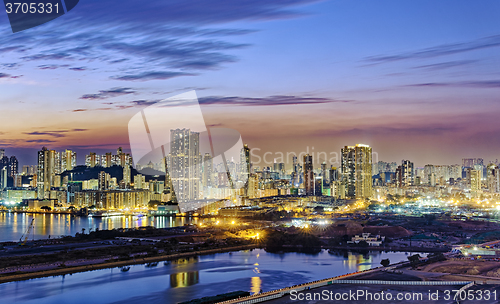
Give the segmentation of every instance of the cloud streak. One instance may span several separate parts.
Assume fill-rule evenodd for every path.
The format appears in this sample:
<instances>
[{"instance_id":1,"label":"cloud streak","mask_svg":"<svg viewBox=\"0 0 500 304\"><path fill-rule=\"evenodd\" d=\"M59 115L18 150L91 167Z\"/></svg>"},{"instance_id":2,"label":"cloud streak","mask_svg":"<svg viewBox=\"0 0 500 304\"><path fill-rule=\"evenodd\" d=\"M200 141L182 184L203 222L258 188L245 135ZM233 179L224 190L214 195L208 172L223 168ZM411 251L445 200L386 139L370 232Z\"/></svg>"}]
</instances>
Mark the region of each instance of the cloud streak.
<instances>
[{"instance_id":1,"label":"cloud streak","mask_svg":"<svg viewBox=\"0 0 500 304\"><path fill-rule=\"evenodd\" d=\"M500 80L485 80L481 81L472 81L450 82L439 82L421 83L405 85L405 87L425 87L429 88L436 87L449 87L466 88L464 87L473 88L500 88Z\"/></svg>"},{"instance_id":2,"label":"cloud streak","mask_svg":"<svg viewBox=\"0 0 500 304\"><path fill-rule=\"evenodd\" d=\"M381 55L366 57L363 61L368 63L379 64L392 62L405 60L424 59L439 57L484 49L488 48L499 47L500 45L500 35L495 35L471 41L449 44L445 44L413 51L390 55Z\"/></svg>"},{"instance_id":3,"label":"cloud streak","mask_svg":"<svg viewBox=\"0 0 500 304\"><path fill-rule=\"evenodd\" d=\"M114 97L132 94L136 93L136 91L131 88L123 87L116 87L108 90L100 90L99 93L95 94L86 94L80 97L79 99L90 100L100 100Z\"/></svg>"},{"instance_id":4,"label":"cloud streak","mask_svg":"<svg viewBox=\"0 0 500 304\"><path fill-rule=\"evenodd\" d=\"M478 60L461 60L457 61L453 61L443 62L431 64L416 66L412 68L416 69L423 69L433 71L448 69L463 66L468 66L478 62L476 61Z\"/></svg>"},{"instance_id":5,"label":"cloud streak","mask_svg":"<svg viewBox=\"0 0 500 304\"><path fill-rule=\"evenodd\" d=\"M89 130L87 129L82 129L74 128L76 129L64 130L44 131L39 131L27 132L23 133L27 135L38 136L49 136L57 138L65 137L68 134L66 133L77 132L83 132Z\"/></svg>"},{"instance_id":6,"label":"cloud streak","mask_svg":"<svg viewBox=\"0 0 500 304\"><path fill-rule=\"evenodd\" d=\"M202 105L227 105L258 106L270 106L289 105L312 104L339 103L355 102L352 100L344 100L327 98L319 97L307 97L288 95L276 95L274 96L264 97L260 98L244 97L223 97L219 96L203 97L199 98L199 103Z\"/></svg>"},{"instance_id":7,"label":"cloud streak","mask_svg":"<svg viewBox=\"0 0 500 304\"><path fill-rule=\"evenodd\" d=\"M27 143L52 143L57 142L53 140L43 139L36 139L34 140L26 140Z\"/></svg>"},{"instance_id":8,"label":"cloud streak","mask_svg":"<svg viewBox=\"0 0 500 304\"><path fill-rule=\"evenodd\" d=\"M69 65L65 65L51 64L44 64L46 65L42 65L38 66L39 69L44 70L52 70L67 67L69 67Z\"/></svg>"},{"instance_id":9,"label":"cloud streak","mask_svg":"<svg viewBox=\"0 0 500 304\"><path fill-rule=\"evenodd\" d=\"M154 71L156 72L147 72L136 74L131 74L119 76L112 77L112 79L127 81L136 81L157 80L162 80L169 79L181 76L193 76L197 74L180 72Z\"/></svg>"}]
</instances>

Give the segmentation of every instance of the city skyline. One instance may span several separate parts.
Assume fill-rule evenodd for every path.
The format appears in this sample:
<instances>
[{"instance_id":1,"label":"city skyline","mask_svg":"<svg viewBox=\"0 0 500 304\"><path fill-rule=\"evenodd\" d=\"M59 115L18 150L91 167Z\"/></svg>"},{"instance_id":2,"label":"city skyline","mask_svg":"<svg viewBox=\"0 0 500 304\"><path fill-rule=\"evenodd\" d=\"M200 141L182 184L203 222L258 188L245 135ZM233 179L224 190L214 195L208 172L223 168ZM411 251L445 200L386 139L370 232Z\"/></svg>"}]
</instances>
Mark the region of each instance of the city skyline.
<instances>
[{"instance_id":1,"label":"city skyline","mask_svg":"<svg viewBox=\"0 0 500 304\"><path fill-rule=\"evenodd\" d=\"M310 154L314 156L313 167L319 170L321 165L324 164L341 167L341 151L344 146L341 146L338 151L325 152L323 151L317 151L309 152L308 150L298 152L264 152L269 154L262 156L257 153L262 152L259 148L249 148L249 157L253 164L262 167L273 167L273 164L280 163L284 163L286 171L293 171L294 161L294 157L302 157ZM30 149L22 153L20 157L9 151L15 151L18 149L1 149L6 156L14 157L19 163L19 168L26 166L36 166L37 162L36 152L45 147L50 150L54 150L61 154L71 150L64 147L55 148L45 145L37 148ZM481 157L466 157L458 159L454 162L440 163L423 163L416 165L414 160L403 157L399 159L386 159L380 158L377 151L372 152L378 154L374 157L374 164L379 162L390 163L399 163L406 160L411 161L415 168L423 168L427 165L459 165L463 166L463 161L468 160L481 159L485 166L491 163L496 164L500 164L499 158L492 159L488 159ZM105 158L112 156L113 150L120 149L130 157L130 152L120 147L113 149L95 149L85 150L79 153L72 151L76 156L77 159L73 166L77 166L86 165L90 162L89 157L94 157L94 163L97 156L97 163L106 161ZM33 163L26 163L26 159L33 159ZM35 153L30 156L25 153ZM256 163L255 160L261 160ZM139 164L143 166L148 164ZM102 151L100 153L94 151Z\"/></svg>"}]
</instances>

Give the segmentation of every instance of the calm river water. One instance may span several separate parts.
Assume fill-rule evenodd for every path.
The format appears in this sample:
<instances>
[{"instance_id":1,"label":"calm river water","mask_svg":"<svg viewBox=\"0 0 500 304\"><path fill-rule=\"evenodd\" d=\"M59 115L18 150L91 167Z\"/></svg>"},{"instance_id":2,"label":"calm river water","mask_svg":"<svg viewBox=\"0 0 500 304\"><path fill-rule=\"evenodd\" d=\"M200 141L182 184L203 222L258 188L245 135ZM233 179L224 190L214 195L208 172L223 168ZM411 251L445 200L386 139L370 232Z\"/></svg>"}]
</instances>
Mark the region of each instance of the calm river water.
<instances>
[{"instance_id":1,"label":"calm river water","mask_svg":"<svg viewBox=\"0 0 500 304\"><path fill-rule=\"evenodd\" d=\"M119 268L99 270L70 275L44 278L0 284L1 303L32 304L131 304L135 303L162 304L172 304L196 298L240 290L248 291L253 294L261 290L266 291L380 266L381 259L388 258L393 262L407 260L407 254L399 252L361 254L349 252L333 255L325 251L315 255L296 253L272 254L260 249L203 256L175 261L165 264L160 262L157 267L149 268L144 265L135 265L127 272L121 272Z\"/></svg>"},{"instance_id":2,"label":"calm river water","mask_svg":"<svg viewBox=\"0 0 500 304\"><path fill-rule=\"evenodd\" d=\"M35 219L34 234L34 239L49 238L47 237L56 238L65 235L72 235L85 229L86 233L97 228L101 230L105 230L117 228L131 228L145 226L153 226L159 228L182 226L187 223L197 223L197 218L192 219L181 217L149 217L121 216L100 218L94 217L81 217L65 214L36 214L16 213L0 212L0 242L7 241L18 241L26 230L34 217ZM33 232L29 238L33 237Z\"/></svg>"}]
</instances>

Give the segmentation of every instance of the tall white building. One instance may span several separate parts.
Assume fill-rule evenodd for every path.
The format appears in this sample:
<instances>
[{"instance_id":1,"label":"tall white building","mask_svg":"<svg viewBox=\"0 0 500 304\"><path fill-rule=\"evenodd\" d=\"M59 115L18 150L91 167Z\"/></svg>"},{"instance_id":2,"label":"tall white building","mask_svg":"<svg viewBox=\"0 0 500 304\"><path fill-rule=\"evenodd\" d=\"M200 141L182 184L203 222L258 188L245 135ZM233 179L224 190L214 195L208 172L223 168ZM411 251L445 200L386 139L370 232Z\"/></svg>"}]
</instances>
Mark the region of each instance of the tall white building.
<instances>
[{"instance_id":1,"label":"tall white building","mask_svg":"<svg viewBox=\"0 0 500 304\"><path fill-rule=\"evenodd\" d=\"M167 165L174 192L178 202L186 202L199 199L200 195L201 159L200 149L199 133L190 131L190 129L176 129L170 131L170 152L167 158Z\"/></svg>"},{"instance_id":2,"label":"tall white building","mask_svg":"<svg viewBox=\"0 0 500 304\"><path fill-rule=\"evenodd\" d=\"M60 154L54 150L49 150L45 147L43 147L42 150L38 151L38 157L37 180L37 198L49 198L50 192L51 187L57 186L56 174L59 174L61 171Z\"/></svg>"}]
</instances>

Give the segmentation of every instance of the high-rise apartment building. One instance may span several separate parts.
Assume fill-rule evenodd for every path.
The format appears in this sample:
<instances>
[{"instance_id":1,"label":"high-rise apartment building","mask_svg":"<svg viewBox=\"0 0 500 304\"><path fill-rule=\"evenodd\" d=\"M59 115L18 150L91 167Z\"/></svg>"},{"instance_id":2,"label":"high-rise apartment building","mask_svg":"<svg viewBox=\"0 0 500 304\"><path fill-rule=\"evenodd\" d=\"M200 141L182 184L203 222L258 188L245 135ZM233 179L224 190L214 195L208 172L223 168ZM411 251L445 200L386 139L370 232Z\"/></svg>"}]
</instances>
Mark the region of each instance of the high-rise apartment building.
<instances>
[{"instance_id":1,"label":"high-rise apartment building","mask_svg":"<svg viewBox=\"0 0 500 304\"><path fill-rule=\"evenodd\" d=\"M190 131L190 129L177 129L173 130L170 130L170 140L171 144L170 148L170 152L167 159L169 173L172 185L178 202L186 202L199 199L200 195L201 158L199 147L199 133Z\"/></svg>"},{"instance_id":2,"label":"high-rise apartment building","mask_svg":"<svg viewBox=\"0 0 500 304\"><path fill-rule=\"evenodd\" d=\"M306 154L303 158L304 186L306 195L314 195L314 184L313 161L313 156L308 154Z\"/></svg>"},{"instance_id":3,"label":"high-rise apartment building","mask_svg":"<svg viewBox=\"0 0 500 304\"><path fill-rule=\"evenodd\" d=\"M358 144L355 146L346 146L341 150L342 160L342 170L343 180L346 186L347 197L354 198L368 198L372 196L372 149L368 145Z\"/></svg>"},{"instance_id":4,"label":"high-rise apartment building","mask_svg":"<svg viewBox=\"0 0 500 304\"><path fill-rule=\"evenodd\" d=\"M340 180L339 179L339 172L337 168L338 167L331 166L330 170L329 171L329 181L331 182Z\"/></svg>"},{"instance_id":5,"label":"high-rise apartment building","mask_svg":"<svg viewBox=\"0 0 500 304\"><path fill-rule=\"evenodd\" d=\"M368 198L372 196L372 148L367 145L358 144L355 146L356 154L356 198Z\"/></svg>"},{"instance_id":6,"label":"high-rise apartment building","mask_svg":"<svg viewBox=\"0 0 500 304\"><path fill-rule=\"evenodd\" d=\"M74 152L70 150L64 150L66 151L62 152L61 161L61 172L73 170L74 167L76 167L76 163L77 159L76 152Z\"/></svg>"},{"instance_id":7,"label":"high-rise apartment building","mask_svg":"<svg viewBox=\"0 0 500 304\"><path fill-rule=\"evenodd\" d=\"M106 173L105 171L101 171L98 176L98 190L108 190L109 188L111 178L110 174Z\"/></svg>"},{"instance_id":8,"label":"high-rise apartment building","mask_svg":"<svg viewBox=\"0 0 500 304\"><path fill-rule=\"evenodd\" d=\"M8 176L10 177L14 177L18 172L18 168L19 166L17 158L15 156L11 156L9 160L8 171Z\"/></svg>"},{"instance_id":9,"label":"high-rise apartment building","mask_svg":"<svg viewBox=\"0 0 500 304\"><path fill-rule=\"evenodd\" d=\"M204 158L203 156L202 171L202 186L205 187L212 187L214 169L213 164L213 159L210 153L205 153Z\"/></svg>"},{"instance_id":10,"label":"high-rise apartment building","mask_svg":"<svg viewBox=\"0 0 500 304\"><path fill-rule=\"evenodd\" d=\"M130 166L127 166L123 167L123 187L126 189L130 189L131 179L131 168Z\"/></svg>"},{"instance_id":11,"label":"high-rise apartment building","mask_svg":"<svg viewBox=\"0 0 500 304\"><path fill-rule=\"evenodd\" d=\"M9 165L9 157L8 157L4 155L0 159L0 169L5 168L3 167L8 167Z\"/></svg>"},{"instance_id":12,"label":"high-rise apartment building","mask_svg":"<svg viewBox=\"0 0 500 304\"><path fill-rule=\"evenodd\" d=\"M499 193L500 191L500 169L494 164L492 163L487 166L487 179L486 177L488 189L490 193Z\"/></svg>"},{"instance_id":13,"label":"high-rise apartment building","mask_svg":"<svg viewBox=\"0 0 500 304\"><path fill-rule=\"evenodd\" d=\"M101 157L101 163L103 167L107 168L112 166L113 164L113 156L111 152L107 152L106 154Z\"/></svg>"},{"instance_id":14,"label":"high-rise apartment building","mask_svg":"<svg viewBox=\"0 0 500 304\"><path fill-rule=\"evenodd\" d=\"M117 149L117 153L116 158L114 164L117 165L124 167L127 166L132 166L133 164L130 154L124 153L122 147L120 147Z\"/></svg>"},{"instance_id":15,"label":"high-rise apartment building","mask_svg":"<svg viewBox=\"0 0 500 304\"><path fill-rule=\"evenodd\" d=\"M291 182L293 187L297 187L300 183L300 171L298 162L297 157L295 154L292 159L292 167Z\"/></svg>"},{"instance_id":16,"label":"high-rise apartment building","mask_svg":"<svg viewBox=\"0 0 500 304\"><path fill-rule=\"evenodd\" d=\"M149 184L146 184L145 176L140 174L134 176L134 189L149 189Z\"/></svg>"},{"instance_id":17,"label":"high-rise apartment building","mask_svg":"<svg viewBox=\"0 0 500 304\"><path fill-rule=\"evenodd\" d=\"M42 150L38 151L38 157L37 180L37 198L49 198L50 192L51 187L55 186L56 182L56 174L60 174L60 154L53 150L49 150L45 147L43 147Z\"/></svg>"},{"instance_id":18,"label":"high-rise apartment building","mask_svg":"<svg viewBox=\"0 0 500 304\"><path fill-rule=\"evenodd\" d=\"M321 164L321 175L323 184L328 184L329 180L329 169L327 167L326 161Z\"/></svg>"},{"instance_id":19,"label":"high-rise apartment building","mask_svg":"<svg viewBox=\"0 0 500 304\"><path fill-rule=\"evenodd\" d=\"M244 144L244 146L241 150L240 157L240 169L241 179L244 180L248 180L249 175L251 172L250 151L250 150L247 144Z\"/></svg>"},{"instance_id":20,"label":"high-rise apartment building","mask_svg":"<svg viewBox=\"0 0 500 304\"><path fill-rule=\"evenodd\" d=\"M7 186L8 176L7 167L4 167L0 169L0 190L3 190L8 187Z\"/></svg>"},{"instance_id":21,"label":"high-rise apartment building","mask_svg":"<svg viewBox=\"0 0 500 304\"><path fill-rule=\"evenodd\" d=\"M273 172L277 173L277 177L281 179L284 178L285 178L285 164L281 162L280 163L274 162L273 168Z\"/></svg>"},{"instance_id":22,"label":"high-rise apartment building","mask_svg":"<svg viewBox=\"0 0 500 304\"><path fill-rule=\"evenodd\" d=\"M468 170L470 170L470 185L471 193L473 196L477 196L481 190L481 171L469 168Z\"/></svg>"},{"instance_id":23,"label":"high-rise apartment building","mask_svg":"<svg viewBox=\"0 0 500 304\"><path fill-rule=\"evenodd\" d=\"M100 160L100 156L93 152L90 152L89 155L86 155L85 164L88 167L94 167L98 165L100 166L101 164Z\"/></svg>"},{"instance_id":24,"label":"high-rise apartment building","mask_svg":"<svg viewBox=\"0 0 500 304\"><path fill-rule=\"evenodd\" d=\"M341 163L342 181L345 185L345 188L347 197L353 198L356 196L355 189L356 182L355 177L356 154L355 147L351 146L346 146L341 149Z\"/></svg>"},{"instance_id":25,"label":"high-rise apartment building","mask_svg":"<svg viewBox=\"0 0 500 304\"><path fill-rule=\"evenodd\" d=\"M402 162L401 169L402 181L401 179L402 186L410 186L414 185L414 163L408 160L403 160Z\"/></svg>"}]
</instances>

